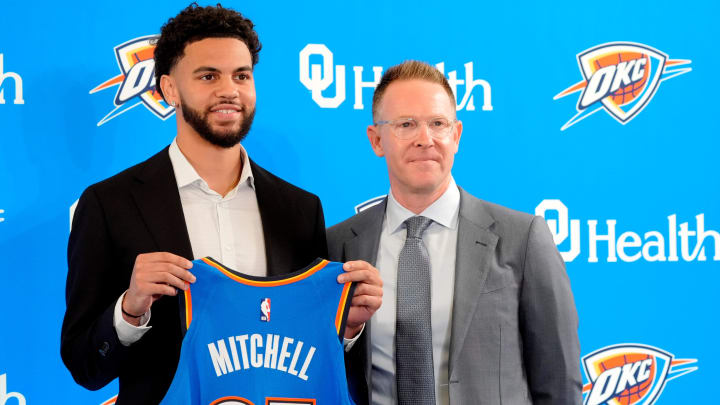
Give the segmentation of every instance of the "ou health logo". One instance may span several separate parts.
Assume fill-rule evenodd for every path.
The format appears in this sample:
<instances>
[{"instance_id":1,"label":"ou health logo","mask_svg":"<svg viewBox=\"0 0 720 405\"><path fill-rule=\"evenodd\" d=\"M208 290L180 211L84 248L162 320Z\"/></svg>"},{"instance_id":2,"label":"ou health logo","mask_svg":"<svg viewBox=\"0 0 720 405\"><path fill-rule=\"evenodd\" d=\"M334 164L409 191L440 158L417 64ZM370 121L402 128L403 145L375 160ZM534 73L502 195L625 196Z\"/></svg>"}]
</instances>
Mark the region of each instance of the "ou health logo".
<instances>
[{"instance_id":1,"label":"ou health logo","mask_svg":"<svg viewBox=\"0 0 720 405\"><path fill-rule=\"evenodd\" d=\"M175 112L174 108L168 105L156 90L154 70L155 66L153 56L158 35L152 35L135 38L119 45L114 48L120 74L108 80L91 90L90 94L115 86L119 86L114 101L115 108L98 122L96 126L100 126L123 113L141 104L145 105L145 107L159 118L165 120Z\"/></svg>"},{"instance_id":2,"label":"ou health logo","mask_svg":"<svg viewBox=\"0 0 720 405\"><path fill-rule=\"evenodd\" d=\"M582 90L577 106L577 113L560 130L566 129L601 109L605 111L623 125L633 119L653 98L661 82L691 71L691 67L676 67L690 64L691 60L669 59L668 55L647 45L629 42L612 42L596 46L579 53L577 57L583 80L567 88L555 96L554 100Z\"/></svg>"},{"instance_id":3,"label":"ou health logo","mask_svg":"<svg viewBox=\"0 0 720 405\"><path fill-rule=\"evenodd\" d=\"M686 365L696 363L697 359L675 359L673 355L656 347L639 344L617 344L600 349L583 357L582 362L589 383L582 388L585 395L584 405L649 405L654 404L663 391L667 382L671 380L697 370L698 367L681 367Z\"/></svg>"}]
</instances>

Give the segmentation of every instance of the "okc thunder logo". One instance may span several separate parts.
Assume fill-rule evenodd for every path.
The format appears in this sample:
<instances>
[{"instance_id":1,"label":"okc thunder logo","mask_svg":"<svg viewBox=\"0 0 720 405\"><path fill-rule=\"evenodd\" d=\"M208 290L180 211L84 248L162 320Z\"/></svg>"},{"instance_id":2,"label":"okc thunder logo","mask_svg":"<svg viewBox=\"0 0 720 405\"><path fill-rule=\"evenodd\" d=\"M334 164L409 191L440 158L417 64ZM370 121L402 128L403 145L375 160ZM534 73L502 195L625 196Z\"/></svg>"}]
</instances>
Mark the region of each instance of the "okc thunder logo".
<instances>
[{"instance_id":1,"label":"okc thunder logo","mask_svg":"<svg viewBox=\"0 0 720 405\"><path fill-rule=\"evenodd\" d=\"M677 68L673 67L690 64L690 60L671 60L665 53L643 44L627 42L613 42L600 45L584 51L577 55L579 67L584 79L556 95L555 100L582 90L577 106L578 113L569 120L560 130L564 130L602 108L616 120L624 125L636 116L648 104L655 94L660 82L691 71L691 67Z\"/></svg>"},{"instance_id":2,"label":"okc thunder logo","mask_svg":"<svg viewBox=\"0 0 720 405\"><path fill-rule=\"evenodd\" d=\"M696 370L698 367L679 367L697 362L697 359L675 359L673 355L655 347L638 344L619 344L600 349L582 358L582 363L589 383L582 388L585 395L584 405L598 405L602 404L613 405L653 405L664 389L666 382Z\"/></svg>"},{"instance_id":3,"label":"okc thunder logo","mask_svg":"<svg viewBox=\"0 0 720 405\"><path fill-rule=\"evenodd\" d=\"M115 47L115 53L119 69L121 73L115 77L110 79L88 92L92 94L110 87L119 85L114 101L115 108L99 121L97 126L101 125L136 106L142 104L159 118L165 120L175 112L174 108L167 105L155 88L154 65L153 55L155 47L154 42L159 36L151 35L133 39Z\"/></svg>"}]
</instances>

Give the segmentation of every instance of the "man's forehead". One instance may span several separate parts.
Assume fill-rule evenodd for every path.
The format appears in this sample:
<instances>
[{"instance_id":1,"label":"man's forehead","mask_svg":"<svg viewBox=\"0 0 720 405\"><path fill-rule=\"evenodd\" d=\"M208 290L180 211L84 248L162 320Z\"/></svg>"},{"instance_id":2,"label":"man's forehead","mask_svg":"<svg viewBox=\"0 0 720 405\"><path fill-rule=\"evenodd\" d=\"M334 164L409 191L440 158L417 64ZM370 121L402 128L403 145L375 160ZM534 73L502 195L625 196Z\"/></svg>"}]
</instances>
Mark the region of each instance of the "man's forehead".
<instances>
[{"instance_id":1,"label":"man's forehead","mask_svg":"<svg viewBox=\"0 0 720 405\"><path fill-rule=\"evenodd\" d=\"M446 113L450 110L454 111L454 100L449 99L449 95L441 84L425 80L415 79L410 80L398 80L389 84L385 91L380 103L380 110L410 115L415 113L419 110L425 110L425 112Z\"/></svg>"},{"instance_id":2,"label":"man's forehead","mask_svg":"<svg viewBox=\"0 0 720 405\"><path fill-rule=\"evenodd\" d=\"M237 38L231 37L223 37L221 38L206 38L188 43L185 47L183 53L178 60L178 64L184 64L194 70L199 66L211 66L219 70L222 69L238 70L242 67L249 67L252 71L252 56L246 44Z\"/></svg>"}]
</instances>

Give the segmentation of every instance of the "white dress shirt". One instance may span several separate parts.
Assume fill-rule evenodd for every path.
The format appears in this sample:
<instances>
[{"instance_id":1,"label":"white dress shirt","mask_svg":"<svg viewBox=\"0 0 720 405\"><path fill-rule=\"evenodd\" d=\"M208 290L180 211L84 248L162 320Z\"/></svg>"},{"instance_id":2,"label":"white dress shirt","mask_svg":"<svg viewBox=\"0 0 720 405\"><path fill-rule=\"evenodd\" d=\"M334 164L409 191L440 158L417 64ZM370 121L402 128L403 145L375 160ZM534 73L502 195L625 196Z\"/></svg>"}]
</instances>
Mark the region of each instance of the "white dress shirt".
<instances>
[{"instance_id":1,"label":"white dress shirt","mask_svg":"<svg viewBox=\"0 0 720 405\"><path fill-rule=\"evenodd\" d=\"M244 148L240 146L243 162L239 183L224 196L210 189L206 181L202 179L178 147L175 139L169 147L169 154L180 195L180 199L194 258L212 257L230 268L245 274L257 276L266 276L267 270L263 231L248 155ZM126 322L121 314L122 295L116 304L114 316L114 325L122 344L129 345L139 340L149 328L150 310L141 319L141 326L137 327Z\"/></svg>"},{"instance_id":2,"label":"white dress shirt","mask_svg":"<svg viewBox=\"0 0 720 405\"><path fill-rule=\"evenodd\" d=\"M451 324L455 271L458 220L460 193L452 177L448 188L442 196L420 214L433 220L423 235L423 241L428 252L430 260L431 284L431 316L436 404L441 405L449 405L448 367L451 336ZM382 228L376 264L383 281L383 304L371 319L372 361L372 391L373 405L392 405L397 403L395 372L395 338L397 271L399 256L406 239L406 234L404 221L415 215L396 201L391 192L388 196L387 206Z\"/></svg>"}]
</instances>

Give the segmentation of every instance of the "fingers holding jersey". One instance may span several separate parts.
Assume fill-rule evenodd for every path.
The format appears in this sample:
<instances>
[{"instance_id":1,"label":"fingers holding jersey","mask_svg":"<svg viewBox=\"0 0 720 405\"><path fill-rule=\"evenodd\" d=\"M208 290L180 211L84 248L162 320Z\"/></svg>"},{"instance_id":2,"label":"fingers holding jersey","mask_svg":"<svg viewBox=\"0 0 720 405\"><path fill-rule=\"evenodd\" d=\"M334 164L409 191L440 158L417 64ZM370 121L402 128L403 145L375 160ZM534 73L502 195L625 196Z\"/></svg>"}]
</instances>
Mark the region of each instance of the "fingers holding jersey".
<instances>
[{"instance_id":1,"label":"fingers holding jersey","mask_svg":"<svg viewBox=\"0 0 720 405\"><path fill-rule=\"evenodd\" d=\"M343 265L345 273L338 276L337 282L341 283L352 282L357 283L355 289L347 319L346 325L345 338L353 338L361 330L364 323L368 321L371 317L380 307L382 303L382 287L383 283L378 270L370 264L364 261L350 261Z\"/></svg>"},{"instance_id":2,"label":"fingers holding jersey","mask_svg":"<svg viewBox=\"0 0 720 405\"><path fill-rule=\"evenodd\" d=\"M140 315L146 313L150 308L153 302L163 295L176 295L178 290L187 290L187 283L195 282L195 276L187 270L192 267L192 263L185 258L166 252L156 252L138 255L135 262L128 290L123 303L123 310L127 313Z\"/></svg>"}]
</instances>

